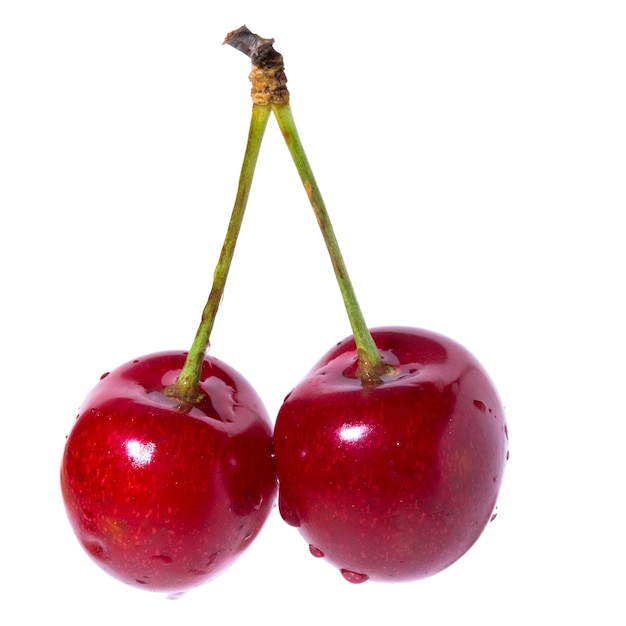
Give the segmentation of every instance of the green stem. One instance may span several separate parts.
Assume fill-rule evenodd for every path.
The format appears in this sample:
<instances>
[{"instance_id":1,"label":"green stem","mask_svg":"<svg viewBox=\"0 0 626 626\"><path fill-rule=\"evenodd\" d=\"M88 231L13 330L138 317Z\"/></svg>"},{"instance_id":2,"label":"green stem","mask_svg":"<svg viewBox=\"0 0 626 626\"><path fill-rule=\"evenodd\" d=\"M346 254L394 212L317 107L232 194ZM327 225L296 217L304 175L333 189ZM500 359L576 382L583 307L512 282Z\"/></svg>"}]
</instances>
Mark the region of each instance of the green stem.
<instances>
[{"instance_id":1,"label":"green stem","mask_svg":"<svg viewBox=\"0 0 626 626\"><path fill-rule=\"evenodd\" d=\"M252 86L252 99L255 106L271 106L302 181L314 211L328 250L352 329L358 353L358 366L356 374L365 383L376 383L381 381L381 376L390 371L383 361L377 347L365 322L340 251L328 213L299 137L289 103L289 92L286 86L287 82L282 55L273 48L273 39L262 38L250 30L245 25L227 34L224 42L247 55L252 60L252 71L250 75Z\"/></svg>"},{"instance_id":2,"label":"green stem","mask_svg":"<svg viewBox=\"0 0 626 626\"><path fill-rule=\"evenodd\" d=\"M253 105L247 144L242 166L235 202L220 255L214 273L213 284L206 304L203 311L201 321L180 375L176 382L165 390L166 395L187 403L197 402L202 396L200 392L200 381L202 365L208 346L218 308L222 298L227 278L246 207L263 137L271 111L271 107Z\"/></svg>"},{"instance_id":3,"label":"green stem","mask_svg":"<svg viewBox=\"0 0 626 626\"><path fill-rule=\"evenodd\" d=\"M359 361L358 374L364 381L378 381L387 370L365 321L349 276L324 202L298 134L290 105L284 102L270 104L308 196L326 244L349 319L356 344Z\"/></svg>"}]
</instances>

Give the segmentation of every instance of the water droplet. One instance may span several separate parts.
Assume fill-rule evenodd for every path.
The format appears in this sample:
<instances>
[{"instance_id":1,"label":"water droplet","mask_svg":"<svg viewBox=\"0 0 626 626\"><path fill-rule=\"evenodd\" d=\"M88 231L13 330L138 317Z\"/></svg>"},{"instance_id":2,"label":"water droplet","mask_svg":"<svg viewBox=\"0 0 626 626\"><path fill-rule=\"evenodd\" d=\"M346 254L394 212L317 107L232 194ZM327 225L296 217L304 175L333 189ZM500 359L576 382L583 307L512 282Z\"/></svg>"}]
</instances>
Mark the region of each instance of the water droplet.
<instances>
[{"instance_id":1,"label":"water droplet","mask_svg":"<svg viewBox=\"0 0 626 626\"><path fill-rule=\"evenodd\" d=\"M185 595L186 591L177 591L175 592L171 592L167 594L166 598L169 600L176 600L181 598Z\"/></svg>"},{"instance_id":2,"label":"water droplet","mask_svg":"<svg viewBox=\"0 0 626 626\"><path fill-rule=\"evenodd\" d=\"M176 383L182 370L180 369L173 369L165 371L161 378L161 384L164 388L172 385Z\"/></svg>"},{"instance_id":3,"label":"water droplet","mask_svg":"<svg viewBox=\"0 0 626 626\"><path fill-rule=\"evenodd\" d=\"M322 550L311 544L309 544L309 550L312 555L317 558L323 558L324 554Z\"/></svg>"},{"instance_id":4,"label":"water droplet","mask_svg":"<svg viewBox=\"0 0 626 626\"><path fill-rule=\"evenodd\" d=\"M341 569L340 571L345 580L351 583L356 584L360 584L365 582L369 579L369 575L359 573L349 570L345 569Z\"/></svg>"},{"instance_id":5,"label":"water droplet","mask_svg":"<svg viewBox=\"0 0 626 626\"><path fill-rule=\"evenodd\" d=\"M97 541L92 541L84 544L86 549L92 557L100 559L105 559L106 557L105 551L103 546Z\"/></svg>"},{"instance_id":6,"label":"water droplet","mask_svg":"<svg viewBox=\"0 0 626 626\"><path fill-rule=\"evenodd\" d=\"M158 560L165 564L168 564L172 563L172 559L170 556L163 554L157 554L152 557L153 560Z\"/></svg>"},{"instance_id":7,"label":"water droplet","mask_svg":"<svg viewBox=\"0 0 626 626\"><path fill-rule=\"evenodd\" d=\"M203 567L197 568L189 568L189 573L195 576L205 576L209 573L216 562L220 553L219 551L209 555L208 558Z\"/></svg>"},{"instance_id":8,"label":"water droplet","mask_svg":"<svg viewBox=\"0 0 626 626\"><path fill-rule=\"evenodd\" d=\"M487 409L485 403L479 400L474 400L473 402L475 407L479 409L481 412L485 413Z\"/></svg>"},{"instance_id":9,"label":"water droplet","mask_svg":"<svg viewBox=\"0 0 626 626\"><path fill-rule=\"evenodd\" d=\"M106 372L101 375L100 380L102 380L107 377L110 373L111 372Z\"/></svg>"},{"instance_id":10,"label":"water droplet","mask_svg":"<svg viewBox=\"0 0 626 626\"><path fill-rule=\"evenodd\" d=\"M204 409L208 416L219 420L226 423L231 423L236 421L235 407L237 406L234 389L225 381L215 376L210 376L202 381L202 390L206 395L210 405L213 409L212 411L207 408Z\"/></svg>"}]
</instances>

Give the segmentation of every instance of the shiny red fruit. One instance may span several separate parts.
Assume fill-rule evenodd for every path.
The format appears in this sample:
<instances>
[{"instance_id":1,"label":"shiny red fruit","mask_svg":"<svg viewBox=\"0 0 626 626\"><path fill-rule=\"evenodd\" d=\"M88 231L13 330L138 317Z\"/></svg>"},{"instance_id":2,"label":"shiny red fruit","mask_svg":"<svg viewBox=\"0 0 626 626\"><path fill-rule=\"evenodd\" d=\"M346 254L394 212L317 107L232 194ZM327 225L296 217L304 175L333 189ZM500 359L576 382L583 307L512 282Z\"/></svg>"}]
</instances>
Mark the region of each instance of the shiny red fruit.
<instances>
[{"instance_id":1,"label":"shiny red fruit","mask_svg":"<svg viewBox=\"0 0 626 626\"><path fill-rule=\"evenodd\" d=\"M508 453L508 437L503 408L491 380L476 359L455 341L431 332L409 328L381 328L371 333L391 373L379 384L364 384L356 377L357 355L354 340L350 336L328 352L286 398L276 420L274 436L275 459L279 485L279 508L284 521L298 527L314 556L323 557L339 569L349 582L415 580L435 574L459 559L477 540L494 513Z\"/></svg>"},{"instance_id":2,"label":"shiny red fruit","mask_svg":"<svg viewBox=\"0 0 626 626\"><path fill-rule=\"evenodd\" d=\"M276 484L271 445L271 422L256 392L240 374L215 358L204 357L200 387L205 399L185 409L162 393L165 387L174 383L184 364L186 352L159 352L134 360L105 375L86 398L64 448L61 471L62 492L69 520L81 544L98 565L123 582L150 590L176 594L215 578L251 543L265 521L275 501Z\"/></svg>"}]
</instances>

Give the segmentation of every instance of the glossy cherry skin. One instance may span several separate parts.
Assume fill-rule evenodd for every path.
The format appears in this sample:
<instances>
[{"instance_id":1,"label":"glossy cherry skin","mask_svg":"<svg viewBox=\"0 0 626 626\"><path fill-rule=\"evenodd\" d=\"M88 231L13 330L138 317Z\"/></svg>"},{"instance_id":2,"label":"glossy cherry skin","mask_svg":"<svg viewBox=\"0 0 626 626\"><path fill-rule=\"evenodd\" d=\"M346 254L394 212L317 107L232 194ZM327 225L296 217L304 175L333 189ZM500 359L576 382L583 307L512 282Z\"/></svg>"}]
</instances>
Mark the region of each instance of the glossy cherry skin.
<instances>
[{"instance_id":1,"label":"glossy cherry skin","mask_svg":"<svg viewBox=\"0 0 626 626\"><path fill-rule=\"evenodd\" d=\"M248 382L231 367L209 356L204 359L200 386L205 400L185 409L163 394L164 388L177 380L187 354L181 351L156 353L134 360L103 376L84 402L65 445L61 468L62 493L71 525L81 544L98 565L120 581L149 590L176 594L206 582L223 572L257 535L272 508L277 491L271 444L271 423L262 402Z\"/></svg>"},{"instance_id":2,"label":"glossy cherry skin","mask_svg":"<svg viewBox=\"0 0 626 626\"><path fill-rule=\"evenodd\" d=\"M339 569L349 582L380 581L410 581L433 575L455 562L474 544L493 515L508 454L508 436L503 408L493 383L476 359L459 344L438 334L413 328L390 327L371 331L385 362L393 368L380 384L364 384L356 376L357 354L352 336L344 340L326 354L286 398L277 416L274 433L275 460L279 485L279 510L284 520L299 529L314 556L322 557Z\"/></svg>"}]
</instances>

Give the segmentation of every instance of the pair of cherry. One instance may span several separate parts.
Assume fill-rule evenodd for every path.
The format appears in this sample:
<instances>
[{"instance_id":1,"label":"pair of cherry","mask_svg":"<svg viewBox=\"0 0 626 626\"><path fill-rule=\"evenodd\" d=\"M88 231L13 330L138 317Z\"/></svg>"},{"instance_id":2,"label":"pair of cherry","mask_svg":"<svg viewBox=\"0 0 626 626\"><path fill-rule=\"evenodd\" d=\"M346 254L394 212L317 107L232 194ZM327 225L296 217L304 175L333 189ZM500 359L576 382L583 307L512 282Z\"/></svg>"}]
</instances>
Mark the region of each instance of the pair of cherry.
<instances>
[{"instance_id":1,"label":"pair of cherry","mask_svg":"<svg viewBox=\"0 0 626 626\"><path fill-rule=\"evenodd\" d=\"M458 343L435 333L414 328L393 327L368 330L355 297L330 221L292 119L282 57L273 49L273 40L260 38L243 27L227 35L226 42L252 58L253 109L250 130L236 201L211 290L195 339L189 352L161 352L136 359L104 375L85 400L65 446L61 469L62 494L71 525L84 548L101 567L124 583L176 595L218 576L253 541L269 515L278 492L280 514L288 524L298 527L314 556L328 559L349 582L414 580L435 574L459 559L480 536L493 514L509 451L504 411L492 382L478 361ZM274 425L255 390L241 374L206 352L240 228L265 127L272 112L277 119L321 227L354 333L331 349L285 399Z\"/></svg>"}]
</instances>

